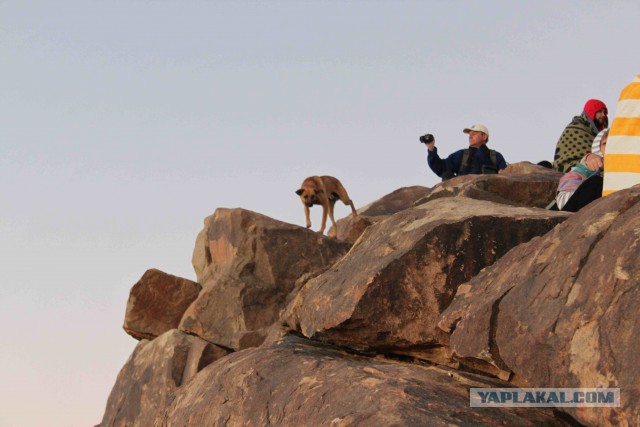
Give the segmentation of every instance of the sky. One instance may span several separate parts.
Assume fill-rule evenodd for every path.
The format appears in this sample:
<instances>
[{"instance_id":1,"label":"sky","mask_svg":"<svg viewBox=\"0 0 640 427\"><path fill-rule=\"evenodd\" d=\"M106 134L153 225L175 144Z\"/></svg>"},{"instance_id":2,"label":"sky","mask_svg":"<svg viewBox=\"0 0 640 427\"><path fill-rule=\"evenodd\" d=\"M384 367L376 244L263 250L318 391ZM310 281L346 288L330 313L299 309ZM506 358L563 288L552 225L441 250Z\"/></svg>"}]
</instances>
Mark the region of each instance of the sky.
<instances>
[{"instance_id":1,"label":"sky","mask_svg":"<svg viewBox=\"0 0 640 427\"><path fill-rule=\"evenodd\" d=\"M195 280L190 258L204 219L218 208L246 208L285 222L305 226L302 205L294 193L306 176L331 174L342 180L357 209L405 185L435 186L440 180L426 166L426 148L417 137L431 132L444 156L469 144L463 129L477 122L490 128L490 147L502 153L508 162L552 160L556 143L563 129L591 97L605 101L613 118L620 90L640 72L639 2L582 0L494 1L340 1L0 0L0 324L1 426L87 426L99 423L117 375L138 342L121 330L129 291L148 268ZM338 203L335 217L347 217L350 208ZM318 229L321 210L312 208L313 229Z\"/></svg>"}]
</instances>

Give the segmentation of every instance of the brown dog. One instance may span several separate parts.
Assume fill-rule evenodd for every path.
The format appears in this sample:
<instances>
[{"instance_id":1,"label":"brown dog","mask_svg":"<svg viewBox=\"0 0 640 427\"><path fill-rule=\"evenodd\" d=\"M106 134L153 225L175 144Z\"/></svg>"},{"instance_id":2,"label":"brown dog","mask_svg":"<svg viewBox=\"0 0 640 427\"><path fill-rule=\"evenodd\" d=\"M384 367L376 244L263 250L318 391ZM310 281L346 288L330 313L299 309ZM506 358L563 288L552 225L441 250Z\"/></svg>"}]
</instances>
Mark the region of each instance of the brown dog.
<instances>
[{"instance_id":1,"label":"brown dog","mask_svg":"<svg viewBox=\"0 0 640 427\"><path fill-rule=\"evenodd\" d=\"M305 179L300 188L295 192L299 196L304 206L304 210L306 218L306 227L311 228L310 213L309 208L315 205L322 205L323 210L321 227L319 233L323 234L326 226L327 212L335 229L336 225L333 212L336 200L341 200L345 205L349 205L352 210L352 214L355 218L357 214L353 204L341 182L337 178L330 176L313 176Z\"/></svg>"}]
</instances>

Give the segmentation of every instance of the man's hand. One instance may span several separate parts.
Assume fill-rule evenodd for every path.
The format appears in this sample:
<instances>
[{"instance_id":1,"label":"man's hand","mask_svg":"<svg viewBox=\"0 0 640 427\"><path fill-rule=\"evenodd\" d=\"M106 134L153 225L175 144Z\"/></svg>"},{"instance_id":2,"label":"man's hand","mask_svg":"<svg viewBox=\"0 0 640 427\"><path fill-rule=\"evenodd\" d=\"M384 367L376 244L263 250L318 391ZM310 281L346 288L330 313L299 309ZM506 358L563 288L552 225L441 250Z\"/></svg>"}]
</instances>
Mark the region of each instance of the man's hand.
<instances>
[{"instance_id":1,"label":"man's hand","mask_svg":"<svg viewBox=\"0 0 640 427\"><path fill-rule=\"evenodd\" d=\"M600 169L604 169L604 163L602 158L596 154L592 153L588 153L585 158L585 162L586 164L589 169L595 171Z\"/></svg>"}]
</instances>

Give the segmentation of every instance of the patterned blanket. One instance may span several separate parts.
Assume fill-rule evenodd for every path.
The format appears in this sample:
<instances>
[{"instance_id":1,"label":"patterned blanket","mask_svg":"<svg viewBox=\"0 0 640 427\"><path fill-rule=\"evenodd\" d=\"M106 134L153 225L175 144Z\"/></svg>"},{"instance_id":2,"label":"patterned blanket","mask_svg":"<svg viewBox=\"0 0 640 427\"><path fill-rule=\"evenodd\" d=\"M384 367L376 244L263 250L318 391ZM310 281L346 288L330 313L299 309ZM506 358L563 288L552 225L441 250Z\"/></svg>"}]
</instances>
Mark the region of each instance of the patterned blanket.
<instances>
[{"instance_id":1,"label":"patterned blanket","mask_svg":"<svg viewBox=\"0 0 640 427\"><path fill-rule=\"evenodd\" d=\"M577 165L585 155L590 152L593 141L598 132L595 126L584 112L579 116L574 117L571 123L564 130L557 144L554 159L553 168L564 173L568 172L572 167Z\"/></svg>"}]
</instances>

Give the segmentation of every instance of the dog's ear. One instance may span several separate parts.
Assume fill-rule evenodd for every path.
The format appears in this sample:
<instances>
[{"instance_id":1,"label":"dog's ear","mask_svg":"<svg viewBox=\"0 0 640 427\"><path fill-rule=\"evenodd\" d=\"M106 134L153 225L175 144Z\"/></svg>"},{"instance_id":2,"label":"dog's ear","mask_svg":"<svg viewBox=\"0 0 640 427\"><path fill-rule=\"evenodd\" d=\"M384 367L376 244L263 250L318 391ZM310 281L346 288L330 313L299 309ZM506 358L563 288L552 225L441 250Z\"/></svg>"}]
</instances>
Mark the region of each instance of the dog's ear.
<instances>
[{"instance_id":1,"label":"dog's ear","mask_svg":"<svg viewBox=\"0 0 640 427\"><path fill-rule=\"evenodd\" d=\"M303 189L299 189L294 192L299 196L303 194L302 193L305 191Z\"/></svg>"}]
</instances>

